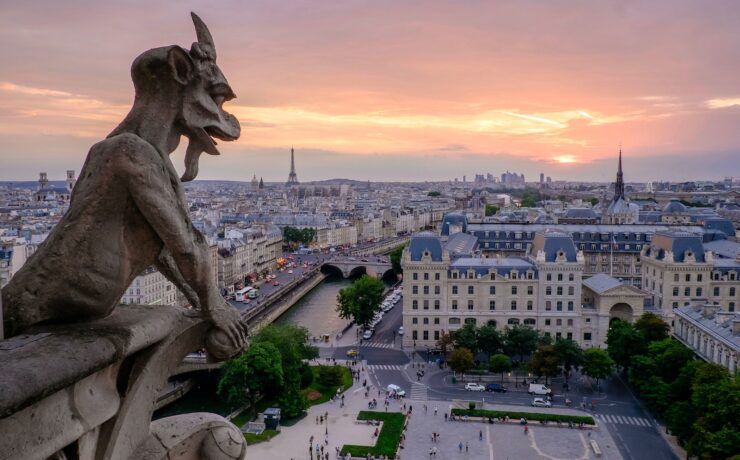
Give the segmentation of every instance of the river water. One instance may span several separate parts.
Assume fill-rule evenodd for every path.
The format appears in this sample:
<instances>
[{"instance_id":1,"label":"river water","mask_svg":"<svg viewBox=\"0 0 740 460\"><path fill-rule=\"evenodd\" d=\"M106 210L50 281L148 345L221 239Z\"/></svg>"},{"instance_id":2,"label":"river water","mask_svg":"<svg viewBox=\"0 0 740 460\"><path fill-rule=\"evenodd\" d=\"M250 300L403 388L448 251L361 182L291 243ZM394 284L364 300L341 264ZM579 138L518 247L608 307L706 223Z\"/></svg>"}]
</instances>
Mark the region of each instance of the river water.
<instances>
[{"instance_id":1,"label":"river water","mask_svg":"<svg viewBox=\"0 0 740 460\"><path fill-rule=\"evenodd\" d=\"M337 277L329 277L297 302L294 306L279 318L275 323L280 324L291 323L303 326L308 329L310 336L318 337L324 334L334 335L341 330L348 324L348 320L340 319L336 311L338 290L350 285L350 280Z\"/></svg>"}]
</instances>

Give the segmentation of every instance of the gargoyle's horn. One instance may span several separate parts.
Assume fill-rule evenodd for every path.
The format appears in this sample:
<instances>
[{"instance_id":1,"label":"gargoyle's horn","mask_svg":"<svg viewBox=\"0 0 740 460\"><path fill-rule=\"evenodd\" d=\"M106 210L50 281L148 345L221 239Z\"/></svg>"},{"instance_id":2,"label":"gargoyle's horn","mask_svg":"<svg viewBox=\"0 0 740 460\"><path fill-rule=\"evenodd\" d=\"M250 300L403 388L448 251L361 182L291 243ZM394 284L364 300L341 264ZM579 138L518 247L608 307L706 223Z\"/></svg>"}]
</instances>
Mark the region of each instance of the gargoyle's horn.
<instances>
[{"instance_id":1,"label":"gargoyle's horn","mask_svg":"<svg viewBox=\"0 0 740 460\"><path fill-rule=\"evenodd\" d=\"M215 45L212 37L207 27L203 21L195 13L191 12L191 16L194 24L198 41L199 44L208 46L215 51Z\"/></svg>"}]
</instances>

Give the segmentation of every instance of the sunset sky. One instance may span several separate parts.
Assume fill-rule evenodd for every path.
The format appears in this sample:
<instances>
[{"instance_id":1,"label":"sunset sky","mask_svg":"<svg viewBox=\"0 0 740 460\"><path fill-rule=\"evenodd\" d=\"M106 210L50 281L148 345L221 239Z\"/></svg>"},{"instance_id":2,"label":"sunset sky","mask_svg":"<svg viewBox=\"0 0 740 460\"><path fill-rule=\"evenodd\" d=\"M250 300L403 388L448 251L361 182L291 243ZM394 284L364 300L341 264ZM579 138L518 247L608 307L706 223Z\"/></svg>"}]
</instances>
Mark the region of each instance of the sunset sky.
<instances>
[{"instance_id":1,"label":"sunset sky","mask_svg":"<svg viewBox=\"0 0 740 460\"><path fill-rule=\"evenodd\" d=\"M225 106L242 122L242 138L233 144L220 143L221 157L202 157L200 179L249 180L254 173L268 181L285 181L288 172L290 147L295 145L298 179L304 181L343 177L361 180L443 180L481 173L522 172L532 181L541 171L555 179L611 181L616 168L616 153L622 142L626 181L706 179L740 176L740 1L596 1L529 1L517 0L461 1L349 0L325 1L22 1L0 1L0 180L32 180L44 169L52 179L62 179L66 169L80 169L90 146L107 135L127 113L134 95L129 73L132 60L146 49L175 43L188 48L196 38L188 12L196 11L210 27L218 52L218 62L239 97ZM172 155L177 169L182 170L182 151Z\"/></svg>"}]
</instances>

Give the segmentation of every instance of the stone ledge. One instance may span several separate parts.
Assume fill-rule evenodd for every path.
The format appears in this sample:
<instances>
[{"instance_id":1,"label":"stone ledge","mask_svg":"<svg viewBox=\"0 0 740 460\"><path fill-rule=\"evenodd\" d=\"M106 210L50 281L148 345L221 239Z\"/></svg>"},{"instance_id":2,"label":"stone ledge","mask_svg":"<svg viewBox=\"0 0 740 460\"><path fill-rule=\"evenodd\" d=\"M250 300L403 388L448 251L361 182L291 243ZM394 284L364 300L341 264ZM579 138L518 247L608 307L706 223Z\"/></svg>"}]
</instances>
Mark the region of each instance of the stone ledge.
<instances>
[{"instance_id":1,"label":"stone ledge","mask_svg":"<svg viewBox=\"0 0 740 460\"><path fill-rule=\"evenodd\" d=\"M10 415L74 383L163 339L185 317L186 309L158 306L118 306L112 315L102 319L88 322L62 325L37 326L25 334L0 342L0 418Z\"/></svg>"}]
</instances>

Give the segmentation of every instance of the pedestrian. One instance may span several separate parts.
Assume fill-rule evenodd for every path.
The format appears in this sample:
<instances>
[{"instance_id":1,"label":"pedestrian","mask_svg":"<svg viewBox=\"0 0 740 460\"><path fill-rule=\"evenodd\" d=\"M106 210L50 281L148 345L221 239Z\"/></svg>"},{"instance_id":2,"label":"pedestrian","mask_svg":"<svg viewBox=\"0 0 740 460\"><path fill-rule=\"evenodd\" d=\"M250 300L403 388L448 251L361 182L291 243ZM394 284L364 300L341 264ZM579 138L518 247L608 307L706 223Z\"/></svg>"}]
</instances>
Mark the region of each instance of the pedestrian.
<instances>
[{"instance_id":1,"label":"pedestrian","mask_svg":"<svg viewBox=\"0 0 740 460\"><path fill-rule=\"evenodd\" d=\"M483 439L483 437L482 430L479 430L479 440L482 441Z\"/></svg>"},{"instance_id":2,"label":"pedestrian","mask_svg":"<svg viewBox=\"0 0 740 460\"><path fill-rule=\"evenodd\" d=\"M444 415L445 422L447 422L448 418L448 414L446 412Z\"/></svg>"},{"instance_id":3,"label":"pedestrian","mask_svg":"<svg viewBox=\"0 0 740 460\"><path fill-rule=\"evenodd\" d=\"M319 424L319 417L317 414L316 419L316 424Z\"/></svg>"},{"instance_id":4,"label":"pedestrian","mask_svg":"<svg viewBox=\"0 0 740 460\"><path fill-rule=\"evenodd\" d=\"M469 444L466 440L465 447L466 454L469 450Z\"/></svg>"},{"instance_id":5,"label":"pedestrian","mask_svg":"<svg viewBox=\"0 0 740 460\"><path fill-rule=\"evenodd\" d=\"M438 407L436 405L434 408L434 415L436 416L438 411Z\"/></svg>"},{"instance_id":6,"label":"pedestrian","mask_svg":"<svg viewBox=\"0 0 740 460\"><path fill-rule=\"evenodd\" d=\"M458 445L459 451L461 453L463 448L463 444L461 440Z\"/></svg>"}]
</instances>

